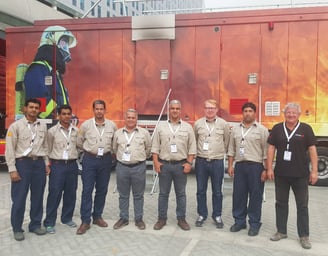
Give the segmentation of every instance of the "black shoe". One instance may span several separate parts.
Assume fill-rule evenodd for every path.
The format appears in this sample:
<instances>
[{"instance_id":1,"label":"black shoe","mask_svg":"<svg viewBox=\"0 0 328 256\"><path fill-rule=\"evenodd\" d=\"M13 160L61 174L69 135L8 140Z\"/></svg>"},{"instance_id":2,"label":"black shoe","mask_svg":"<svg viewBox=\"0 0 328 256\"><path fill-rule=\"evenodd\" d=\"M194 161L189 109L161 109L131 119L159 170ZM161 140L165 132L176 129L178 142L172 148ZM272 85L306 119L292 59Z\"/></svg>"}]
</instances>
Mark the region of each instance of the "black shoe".
<instances>
[{"instance_id":1,"label":"black shoe","mask_svg":"<svg viewBox=\"0 0 328 256\"><path fill-rule=\"evenodd\" d=\"M257 236L259 232L259 229L251 228L250 228L248 232L248 236Z\"/></svg>"},{"instance_id":2,"label":"black shoe","mask_svg":"<svg viewBox=\"0 0 328 256\"><path fill-rule=\"evenodd\" d=\"M28 231L32 233L33 233L40 236L41 235L45 235L47 232L45 228L40 227L33 230Z\"/></svg>"},{"instance_id":3,"label":"black shoe","mask_svg":"<svg viewBox=\"0 0 328 256\"><path fill-rule=\"evenodd\" d=\"M230 232L238 232L243 229L246 229L246 225L239 225L235 224L230 227Z\"/></svg>"},{"instance_id":4,"label":"black shoe","mask_svg":"<svg viewBox=\"0 0 328 256\"><path fill-rule=\"evenodd\" d=\"M125 219L121 218L114 224L113 229L119 229L129 224L129 221Z\"/></svg>"},{"instance_id":5,"label":"black shoe","mask_svg":"<svg viewBox=\"0 0 328 256\"><path fill-rule=\"evenodd\" d=\"M221 216L218 216L214 218L213 216L213 219L215 223L217 228L222 229L224 225L224 224L222 220Z\"/></svg>"},{"instance_id":6,"label":"black shoe","mask_svg":"<svg viewBox=\"0 0 328 256\"><path fill-rule=\"evenodd\" d=\"M195 224L196 227L202 227L205 220L205 219L203 216L199 216L196 221Z\"/></svg>"}]
</instances>

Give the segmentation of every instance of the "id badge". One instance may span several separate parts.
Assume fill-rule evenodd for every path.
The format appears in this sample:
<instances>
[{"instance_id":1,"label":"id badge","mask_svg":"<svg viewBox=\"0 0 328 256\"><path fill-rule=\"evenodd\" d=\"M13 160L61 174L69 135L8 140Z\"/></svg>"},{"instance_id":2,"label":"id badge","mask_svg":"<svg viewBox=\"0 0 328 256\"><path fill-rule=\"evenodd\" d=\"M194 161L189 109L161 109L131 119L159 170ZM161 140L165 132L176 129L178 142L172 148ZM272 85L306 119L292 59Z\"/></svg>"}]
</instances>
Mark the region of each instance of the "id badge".
<instances>
[{"instance_id":1,"label":"id badge","mask_svg":"<svg viewBox=\"0 0 328 256\"><path fill-rule=\"evenodd\" d=\"M32 147L30 147L23 152L23 156L27 156L32 150Z\"/></svg>"},{"instance_id":2,"label":"id badge","mask_svg":"<svg viewBox=\"0 0 328 256\"><path fill-rule=\"evenodd\" d=\"M245 152L245 148L244 147L240 147L239 150L239 152L240 156L244 156Z\"/></svg>"},{"instance_id":3,"label":"id badge","mask_svg":"<svg viewBox=\"0 0 328 256\"><path fill-rule=\"evenodd\" d=\"M45 84L45 85L49 86L52 85L52 76L45 76L45 82L44 80Z\"/></svg>"},{"instance_id":4,"label":"id badge","mask_svg":"<svg viewBox=\"0 0 328 256\"><path fill-rule=\"evenodd\" d=\"M122 156L122 161L127 161L128 163L131 159L131 155L130 152L124 152Z\"/></svg>"},{"instance_id":5,"label":"id badge","mask_svg":"<svg viewBox=\"0 0 328 256\"><path fill-rule=\"evenodd\" d=\"M203 145L203 149L204 151L208 151L209 149L209 143L208 142L204 142Z\"/></svg>"},{"instance_id":6,"label":"id badge","mask_svg":"<svg viewBox=\"0 0 328 256\"><path fill-rule=\"evenodd\" d=\"M99 147L98 149L97 156L103 156L104 154L104 148L103 147Z\"/></svg>"},{"instance_id":7,"label":"id badge","mask_svg":"<svg viewBox=\"0 0 328 256\"><path fill-rule=\"evenodd\" d=\"M63 159L64 160L68 160L68 152L69 151L65 150L64 149L62 157Z\"/></svg>"},{"instance_id":8,"label":"id badge","mask_svg":"<svg viewBox=\"0 0 328 256\"><path fill-rule=\"evenodd\" d=\"M177 146L178 145L174 144L169 145L171 146L171 153L177 153Z\"/></svg>"},{"instance_id":9,"label":"id badge","mask_svg":"<svg viewBox=\"0 0 328 256\"><path fill-rule=\"evenodd\" d=\"M291 151L284 151L284 160L287 161L291 161L291 157L292 153Z\"/></svg>"}]
</instances>

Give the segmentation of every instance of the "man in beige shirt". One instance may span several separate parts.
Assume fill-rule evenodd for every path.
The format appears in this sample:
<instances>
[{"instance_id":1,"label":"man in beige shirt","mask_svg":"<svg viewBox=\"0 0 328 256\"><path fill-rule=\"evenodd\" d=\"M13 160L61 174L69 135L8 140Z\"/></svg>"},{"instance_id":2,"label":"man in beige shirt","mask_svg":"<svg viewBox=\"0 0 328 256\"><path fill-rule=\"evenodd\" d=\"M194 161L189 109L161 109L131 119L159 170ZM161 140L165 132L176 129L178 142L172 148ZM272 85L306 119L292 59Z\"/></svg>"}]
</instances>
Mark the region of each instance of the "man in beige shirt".
<instances>
[{"instance_id":1,"label":"man in beige shirt","mask_svg":"<svg viewBox=\"0 0 328 256\"><path fill-rule=\"evenodd\" d=\"M15 240L20 241L25 239L22 227L24 218L26 199L29 189L31 193L30 200L31 201L29 231L38 235L42 235L46 234L46 230L40 226L43 212L43 197L46 180L46 176L50 171L47 158L48 150L47 142L46 138L47 134L47 128L45 124L40 122L37 118L40 112L41 102L37 99L29 99L25 102L24 109L25 117L15 122L9 126L6 138L6 150L5 155L11 180L12 209L11 210L11 223L13 230Z\"/></svg>"},{"instance_id":2,"label":"man in beige shirt","mask_svg":"<svg viewBox=\"0 0 328 256\"><path fill-rule=\"evenodd\" d=\"M77 225L72 219L75 207L76 199L76 194L78 178L78 168L76 160L78 157L77 142L78 128L71 124L72 112L72 108L68 105L63 105L58 108L58 115L59 123L48 130L48 141L50 164L51 171L49 176L48 193L46 209L46 217L44 221L44 225L48 233L53 234L55 233L55 229L57 214L57 210L62 197L63 197L61 220L62 223L70 227L76 227Z\"/></svg>"},{"instance_id":3,"label":"man in beige shirt","mask_svg":"<svg viewBox=\"0 0 328 256\"><path fill-rule=\"evenodd\" d=\"M134 213L135 225L142 230L146 228L143 218L144 195L146 180L146 159L150 156L151 140L149 132L145 129L137 126L138 114L136 110L132 109L128 109L125 114L125 127L117 130L114 135L113 144L113 152L116 153L117 163L116 169L117 187L119 194L120 219L114 224L113 228L118 229L129 224L129 202L131 189L132 189L134 205Z\"/></svg>"},{"instance_id":4,"label":"man in beige shirt","mask_svg":"<svg viewBox=\"0 0 328 256\"><path fill-rule=\"evenodd\" d=\"M229 124L224 120L217 116L218 109L217 106L217 101L213 99L209 99L204 102L204 107L205 117L199 119L195 122L194 129L197 142L197 156L195 164L195 168L197 185L197 211L199 216L196 221L195 225L200 228L208 217L207 198L207 194L208 178L211 177L212 195L212 205L213 209L212 216L217 228L223 228L224 225L221 217L222 211L222 184L224 176L224 157L227 150L230 135Z\"/></svg>"},{"instance_id":5,"label":"man in beige shirt","mask_svg":"<svg viewBox=\"0 0 328 256\"><path fill-rule=\"evenodd\" d=\"M84 234L90 227L91 215L93 219L93 223L101 227L106 227L109 225L103 220L102 215L105 203L112 166L112 142L114 133L117 129L115 123L105 118L106 104L103 100L97 100L93 102L94 118L86 120L81 126L79 132L77 142L78 147L84 151L84 154L82 162L82 183L83 185L81 203L81 211L80 209L82 223L77 231L78 235ZM92 198L92 194L95 187L95 192L94 201Z\"/></svg>"},{"instance_id":6,"label":"man in beige shirt","mask_svg":"<svg viewBox=\"0 0 328 256\"><path fill-rule=\"evenodd\" d=\"M196 153L196 142L194 133L191 125L186 122L182 121L180 117L181 113L181 103L177 100L172 100L169 104L169 121L164 121L159 123L155 130L151 149L155 170L159 175L159 185L160 191L158 201L158 220L154 226L154 230L161 230L166 224L167 218L168 200L172 182L173 180L177 203L176 213L178 221L178 226L183 230L190 230L190 227L185 218L186 216L186 195L185 191L187 180L186 174L191 172L192 162Z\"/></svg>"},{"instance_id":7,"label":"man in beige shirt","mask_svg":"<svg viewBox=\"0 0 328 256\"><path fill-rule=\"evenodd\" d=\"M255 121L256 117L256 108L255 104L248 102L242 106L243 121L232 129L228 149L228 171L230 176L234 177L233 184L233 207L232 211L235 222L230 229L231 232L236 232L246 228L246 218L248 213L250 227L248 233L249 237L258 235L261 225L261 214L263 197L264 185L266 178L267 141L268 135L268 130L262 125ZM235 167L232 166L235 160Z\"/></svg>"}]
</instances>

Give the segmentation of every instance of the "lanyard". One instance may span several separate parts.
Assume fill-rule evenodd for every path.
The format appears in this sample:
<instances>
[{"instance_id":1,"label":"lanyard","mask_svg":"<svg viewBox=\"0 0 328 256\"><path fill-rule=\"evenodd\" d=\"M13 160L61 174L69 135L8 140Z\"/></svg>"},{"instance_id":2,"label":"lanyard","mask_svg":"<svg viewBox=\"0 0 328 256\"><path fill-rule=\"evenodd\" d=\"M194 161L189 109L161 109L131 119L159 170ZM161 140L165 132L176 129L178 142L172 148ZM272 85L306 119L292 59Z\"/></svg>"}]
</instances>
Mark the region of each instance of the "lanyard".
<instances>
[{"instance_id":1,"label":"lanyard","mask_svg":"<svg viewBox=\"0 0 328 256\"><path fill-rule=\"evenodd\" d=\"M172 126L171 125L169 121L168 122L169 128L172 134L173 134L173 138L175 138L175 135L181 127L181 124L177 127L175 131L174 131Z\"/></svg>"},{"instance_id":2,"label":"lanyard","mask_svg":"<svg viewBox=\"0 0 328 256\"><path fill-rule=\"evenodd\" d=\"M244 130L242 124L241 126L241 133L242 137L241 144L243 145L244 144L244 140L247 135L253 127L252 125L248 130L247 128L247 130L244 134Z\"/></svg>"},{"instance_id":3,"label":"lanyard","mask_svg":"<svg viewBox=\"0 0 328 256\"><path fill-rule=\"evenodd\" d=\"M31 125L32 124L28 123L28 128L30 131L32 136L30 144L30 148L31 147L33 146L36 135L36 131L38 123L37 125L37 123L33 124L34 128L34 131L32 130Z\"/></svg>"},{"instance_id":4,"label":"lanyard","mask_svg":"<svg viewBox=\"0 0 328 256\"><path fill-rule=\"evenodd\" d=\"M101 131L101 133L99 130L96 125L96 122L94 118L94 126L96 130L100 137L102 137L104 133L105 129L105 126Z\"/></svg>"},{"instance_id":5,"label":"lanyard","mask_svg":"<svg viewBox=\"0 0 328 256\"><path fill-rule=\"evenodd\" d=\"M128 150L129 145L130 147L130 142L131 142L136 132L136 131L133 132L129 138L128 133L127 131L124 131L124 133L127 143L126 147Z\"/></svg>"},{"instance_id":6,"label":"lanyard","mask_svg":"<svg viewBox=\"0 0 328 256\"><path fill-rule=\"evenodd\" d=\"M68 137L66 134L63 129L65 129L61 127L60 130L63 135L65 138L67 142L66 150L67 149L68 149L70 143L70 139L72 130L72 126L69 127Z\"/></svg>"},{"instance_id":7,"label":"lanyard","mask_svg":"<svg viewBox=\"0 0 328 256\"><path fill-rule=\"evenodd\" d=\"M210 129L209 125L208 125L206 120L205 119L205 124L207 129L209 132L208 138L209 136L210 138L212 131L213 133L213 131L215 127L216 122L217 124L217 119L215 119L215 123L214 126Z\"/></svg>"},{"instance_id":8,"label":"lanyard","mask_svg":"<svg viewBox=\"0 0 328 256\"><path fill-rule=\"evenodd\" d=\"M288 132L287 131L285 121L283 124L284 130L287 140L287 150L289 150L289 142L290 140L293 136L300 125L300 122L298 122L297 126L293 129L292 133L288 136Z\"/></svg>"}]
</instances>

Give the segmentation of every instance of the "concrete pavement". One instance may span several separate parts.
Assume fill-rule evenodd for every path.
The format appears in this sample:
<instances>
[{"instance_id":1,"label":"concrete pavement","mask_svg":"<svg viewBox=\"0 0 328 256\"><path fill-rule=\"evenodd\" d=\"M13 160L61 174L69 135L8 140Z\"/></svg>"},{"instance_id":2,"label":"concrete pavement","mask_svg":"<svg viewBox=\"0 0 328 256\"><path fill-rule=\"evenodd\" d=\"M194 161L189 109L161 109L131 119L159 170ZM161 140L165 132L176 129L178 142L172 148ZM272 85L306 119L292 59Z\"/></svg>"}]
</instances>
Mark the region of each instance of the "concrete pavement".
<instances>
[{"instance_id":1,"label":"concrete pavement","mask_svg":"<svg viewBox=\"0 0 328 256\"><path fill-rule=\"evenodd\" d=\"M118 219L119 214L118 205L118 193L113 193L115 185L115 172L111 178L108 195L103 217L109 224L109 228L102 228L94 226L84 235L80 236L76 235L76 228L70 228L60 224L57 218L56 234L48 234L44 236L39 236L25 231L25 241L19 242L14 240L10 224L10 209L11 205L10 192L10 183L8 173L2 170L0 174L0 256L8 256L47 256L67 256L142 255L158 255L181 256L192 255L196 256L211 255L236 255L240 256L247 255L275 255L328 255L328 221L327 217L328 207L328 187L310 187L310 239L312 243L312 249L306 250L301 247L298 241L296 226L296 213L295 204L292 194L290 201L290 210L288 226L288 238L278 242L273 242L268 239L275 232L274 187L272 182L266 183L266 200L263 205L262 227L259 235L255 237L249 237L246 229L234 234L228 230L233 223L231 212L232 200L232 180L226 176L224 186L223 213L222 217L225 224L224 229L217 229L211 219L207 220L202 228L196 228L194 222L197 217L196 208L196 184L195 175L189 174L188 179L187 192L188 196L187 207L187 220L191 226L191 231L183 231L176 225L175 212L175 199L173 191L169 200L168 223L162 230L158 231L153 230L153 225L157 219L157 194L149 195L151 185L147 185L147 191L145 198L144 220L146 224L146 230L142 231L138 230L133 221L133 209L131 200L130 215L130 224L119 230L113 230L112 226ZM79 180L78 199L73 220L80 224L79 211L80 205L81 183ZM29 221L29 202L27 205L23 229L28 230L27 225ZM208 196L209 209L211 210L211 194L209 191Z\"/></svg>"}]
</instances>

